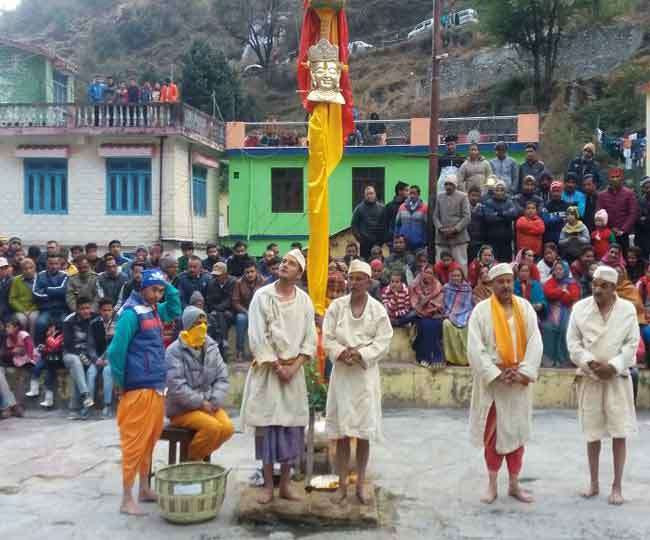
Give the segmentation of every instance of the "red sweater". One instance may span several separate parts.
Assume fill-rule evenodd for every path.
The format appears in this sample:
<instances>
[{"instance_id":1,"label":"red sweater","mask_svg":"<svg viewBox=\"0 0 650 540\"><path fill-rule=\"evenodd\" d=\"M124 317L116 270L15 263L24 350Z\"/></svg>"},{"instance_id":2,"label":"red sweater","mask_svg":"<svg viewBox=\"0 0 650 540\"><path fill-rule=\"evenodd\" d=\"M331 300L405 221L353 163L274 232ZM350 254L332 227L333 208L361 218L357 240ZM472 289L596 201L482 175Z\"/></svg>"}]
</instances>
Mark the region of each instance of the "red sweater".
<instances>
[{"instance_id":1,"label":"red sweater","mask_svg":"<svg viewBox=\"0 0 650 540\"><path fill-rule=\"evenodd\" d=\"M565 292L553 276L544 284L544 294L547 300L554 302L558 301L567 307L571 307L576 302L580 299L581 292L577 283L573 280L568 286L568 290Z\"/></svg>"},{"instance_id":2,"label":"red sweater","mask_svg":"<svg viewBox=\"0 0 650 540\"><path fill-rule=\"evenodd\" d=\"M542 256L543 242L543 237L545 230L545 225L543 220L538 215L531 219L525 216L521 216L516 222L517 244L517 251L524 249L530 249L538 256Z\"/></svg>"},{"instance_id":3,"label":"red sweater","mask_svg":"<svg viewBox=\"0 0 650 540\"><path fill-rule=\"evenodd\" d=\"M434 266L434 271L436 275L443 285L449 283L449 275L451 271L462 267L454 261L448 266L444 265L442 261L438 261Z\"/></svg>"},{"instance_id":4,"label":"red sweater","mask_svg":"<svg viewBox=\"0 0 650 540\"><path fill-rule=\"evenodd\" d=\"M591 237L595 255L596 259L599 260L603 258L607 253L609 249L610 244L612 235L612 230L608 227L603 228L597 228L592 232Z\"/></svg>"}]
</instances>

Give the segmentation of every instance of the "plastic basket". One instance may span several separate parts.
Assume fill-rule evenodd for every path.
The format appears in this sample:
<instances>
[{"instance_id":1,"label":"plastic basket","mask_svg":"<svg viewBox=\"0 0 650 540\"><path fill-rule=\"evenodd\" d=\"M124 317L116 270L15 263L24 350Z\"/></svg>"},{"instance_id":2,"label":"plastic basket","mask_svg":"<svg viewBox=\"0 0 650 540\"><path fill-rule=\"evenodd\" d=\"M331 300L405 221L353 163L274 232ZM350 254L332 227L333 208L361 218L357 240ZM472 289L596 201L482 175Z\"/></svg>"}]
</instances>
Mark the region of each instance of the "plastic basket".
<instances>
[{"instance_id":1,"label":"plastic basket","mask_svg":"<svg viewBox=\"0 0 650 540\"><path fill-rule=\"evenodd\" d=\"M155 473L155 489L158 499L158 505L163 518L173 523L186 524L196 523L216 518L221 508L225 495L229 471L220 466L203 462L188 462L162 468Z\"/></svg>"}]
</instances>

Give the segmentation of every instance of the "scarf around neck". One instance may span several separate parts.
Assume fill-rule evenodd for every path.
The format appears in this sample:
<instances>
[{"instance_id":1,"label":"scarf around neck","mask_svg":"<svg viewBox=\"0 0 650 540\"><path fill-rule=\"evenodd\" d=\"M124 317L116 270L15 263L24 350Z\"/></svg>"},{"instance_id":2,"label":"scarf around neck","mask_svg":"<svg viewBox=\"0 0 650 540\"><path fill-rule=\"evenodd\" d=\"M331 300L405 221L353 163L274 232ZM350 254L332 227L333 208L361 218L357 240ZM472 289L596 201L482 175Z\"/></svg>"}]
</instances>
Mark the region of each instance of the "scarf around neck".
<instances>
[{"instance_id":1,"label":"scarf around neck","mask_svg":"<svg viewBox=\"0 0 650 540\"><path fill-rule=\"evenodd\" d=\"M514 323L516 335L516 343L513 343L513 338L510 326L506 318L503 307L496 297L492 295L491 302L491 311L495 334L496 348L501 361L500 367L505 368L516 368L524 359L526 352L526 345L527 339L522 307L514 297L512 303Z\"/></svg>"}]
</instances>

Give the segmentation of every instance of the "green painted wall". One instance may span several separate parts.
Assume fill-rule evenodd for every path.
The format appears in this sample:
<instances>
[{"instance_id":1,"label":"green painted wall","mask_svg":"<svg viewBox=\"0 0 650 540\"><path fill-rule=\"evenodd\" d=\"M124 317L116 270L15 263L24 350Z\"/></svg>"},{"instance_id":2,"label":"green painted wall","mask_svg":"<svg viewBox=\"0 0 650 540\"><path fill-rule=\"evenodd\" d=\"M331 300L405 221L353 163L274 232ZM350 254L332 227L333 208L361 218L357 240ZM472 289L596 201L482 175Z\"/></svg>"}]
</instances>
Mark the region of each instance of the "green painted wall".
<instances>
[{"instance_id":1,"label":"green painted wall","mask_svg":"<svg viewBox=\"0 0 650 540\"><path fill-rule=\"evenodd\" d=\"M301 241L305 247L308 239L306 167L308 157L287 155L281 151L265 155L249 155L245 153L235 153L229 156L229 241L242 239L248 241L250 254L260 254L270 242L277 242L283 250L287 250L292 242ZM345 155L330 179L330 235L335 234L349 227L352 213L352 167L385 167L385 194L377 194L386 201L392 200L396 183L402 181L421 186L423 200L428 200L428 159L426 155L388 154ZM303 167L304 189L304 213L272 213L271 208L271 168ZM520 162L524 159L523 153L510 153L512 157ZM490 160L494 155L484 154Z\"/></svg>"},{"instance_id":2,"label":"green painted wall","mask_svg":"<svg viewBox=\"0 0 650 540\"><path fill-rule=\"evenodd\" d=\"M46 87L51 89L51 71L50 62L41 56L11 47L0 46L0 103L41 103L47 101ZM48 78L48 70L50 84L47 84Z\"/></svg>"}]
</instances>

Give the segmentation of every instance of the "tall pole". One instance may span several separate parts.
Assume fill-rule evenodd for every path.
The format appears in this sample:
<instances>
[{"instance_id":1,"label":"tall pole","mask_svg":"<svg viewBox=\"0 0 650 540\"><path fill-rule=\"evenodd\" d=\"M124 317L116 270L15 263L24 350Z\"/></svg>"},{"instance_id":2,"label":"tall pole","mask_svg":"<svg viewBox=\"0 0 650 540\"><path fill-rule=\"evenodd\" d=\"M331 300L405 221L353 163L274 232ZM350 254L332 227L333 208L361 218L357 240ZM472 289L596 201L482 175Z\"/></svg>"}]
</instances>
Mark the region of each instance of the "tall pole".
<instances>
[{"instance_id":1,"label":"tall pole","mask_svg":"<svg viewBox=\"0 0 650 540\"><path fill-rule=\"evenodd\" d=\"M429 258L434 261L435 253L435 237L433 221L432 217L436 199L438 170L439 115L440 109L440 84L439 71L440 63L439 56L442 48L441 31L441 17L443 0L433 0L432 51L431 87L430 110L429 159L429 209L428 222Z\"/></svg>"}]
</instances>

